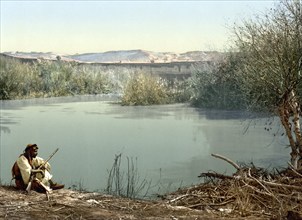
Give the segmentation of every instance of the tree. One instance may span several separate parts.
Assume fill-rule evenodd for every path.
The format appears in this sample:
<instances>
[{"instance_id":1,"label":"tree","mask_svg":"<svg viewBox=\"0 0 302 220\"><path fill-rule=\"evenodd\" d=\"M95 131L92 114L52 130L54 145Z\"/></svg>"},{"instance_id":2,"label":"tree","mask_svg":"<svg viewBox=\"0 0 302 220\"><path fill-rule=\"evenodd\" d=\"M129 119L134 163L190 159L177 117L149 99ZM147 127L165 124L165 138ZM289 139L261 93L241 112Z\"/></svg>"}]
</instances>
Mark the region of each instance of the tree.
<instances>
[{"instance_id":1,"label":"tree","mask_svg":"<svg viewBox=\"0 0 302 220\"><path fill-rule=\"evenodd\" d=\"M250 99L254 101L255 106L259 106L263 109L278 115L285 130L291 149L291 164L298 170L302 170L302 141L300 116L301 118L302 82L302 0L283 0L274 9L270 9L267 13L250 20L245 20L240 24L234 25L235 41L235 47L240 55L240 59L243 66L239 73Z\"/></svg>"}]
</instances>

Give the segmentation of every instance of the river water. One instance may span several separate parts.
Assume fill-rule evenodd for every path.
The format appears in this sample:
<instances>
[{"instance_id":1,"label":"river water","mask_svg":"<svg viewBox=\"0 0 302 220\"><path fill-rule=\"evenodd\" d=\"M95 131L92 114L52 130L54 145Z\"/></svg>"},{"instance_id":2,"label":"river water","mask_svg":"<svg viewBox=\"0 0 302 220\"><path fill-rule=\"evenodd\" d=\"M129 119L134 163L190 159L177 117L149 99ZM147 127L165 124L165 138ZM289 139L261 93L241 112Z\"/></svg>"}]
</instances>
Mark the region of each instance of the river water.
<instances>
[{"instance_id":1,"label":"river water","mask_svg":"<svg viewBox=\"0 0 302 220\"><path fill-rule=\"evenodd\" d=\"M10 183L11 176L10 169L17 157L21 154L28 143L36 143L39 147L39 156L46 158L58 147L58 152L51 160L52 172L56 181L63 183L69 187L76 186L90 190L96 190L103 191L106 187L110 169L111 169L116 155L121 154L120 172L127 176L127 159L132 160L137 170L137 182L147 180L151 182L149 193L164 193L181 187L199 183L201 179L197 177L201 172L214 171L225 173L231 173L235 171L233 167L222 160L211 157L211 153L217 153L225 156L237 162L253 162L256 166L269 167L285 167L289 157L289 149L285 148L286 140L282 137L273 137L272 133L264 129L265 119L258 119L256 123L249 126L248 132L244 132L247 125L251 122L243 112L231 111L215 111L196 109L184 104L163 105L155 106L121 106L113 101L112 97L96 96L80 96L74 97L5 101L1 101L1 134L0 163L1 171L0 176L2 183Z\"/></svg>"}]
</instances>

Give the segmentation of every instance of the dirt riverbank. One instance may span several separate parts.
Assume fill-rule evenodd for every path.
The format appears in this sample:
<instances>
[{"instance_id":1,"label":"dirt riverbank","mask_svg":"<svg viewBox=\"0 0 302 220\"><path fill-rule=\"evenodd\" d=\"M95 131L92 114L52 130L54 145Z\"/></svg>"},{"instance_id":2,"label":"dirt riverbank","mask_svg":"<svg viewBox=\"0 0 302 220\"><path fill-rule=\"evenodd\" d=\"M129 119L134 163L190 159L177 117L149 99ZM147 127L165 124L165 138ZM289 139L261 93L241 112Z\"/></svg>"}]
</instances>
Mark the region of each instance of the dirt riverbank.
<instances>
[{"instance_id":1,"label":"dirt riverbank","mask_svg":"<svg viewBox=\"0 0 302 220\"><path fill-rule=\"evenodd\" d=\"M201 173L199 177L203 177L206 181L198 185L181 189L166 195L162 195L156 200L146 200L132 199L108 195L96 192L83 192L67 189L63 189L50 192L48 195L39 193L33 191L29 192L16 190L13 186L0 186L0 219L21 219L25 220L30 219L103 219L114 220L129 219L133 220L140 219L163 219L182 220L239 219L302 220L302 174L293 168L289 168L282 171L269 172L262 168L255 167L254 165L248 166L240 166L229 160L238 171L232 175L227 175L214 172ZM225 159L221 156L218 157Z\"/></svg>"},{"instance_id":2,"label":"dirt riverbank","mask_svg":"<svg viewBox=\"0 0 302 220\"><path fill-rule=\"evenodd\" d=\"M259 218L248 217L244 218L232 217L224 212L213 212L207 209L199 210L188 208L184 206L179 206L173 205L164 200L154 201L134 200L106 195L98 193L81 192L65 189L51 192L48 201L46 195L34 192L28 193L16 190L12 187L6 186L0 186L0 219L25 219L23 220L32 219L104 219L169 219L176 220L215 219L269 219L265 217Z\"/></svg>"}]
</instances>

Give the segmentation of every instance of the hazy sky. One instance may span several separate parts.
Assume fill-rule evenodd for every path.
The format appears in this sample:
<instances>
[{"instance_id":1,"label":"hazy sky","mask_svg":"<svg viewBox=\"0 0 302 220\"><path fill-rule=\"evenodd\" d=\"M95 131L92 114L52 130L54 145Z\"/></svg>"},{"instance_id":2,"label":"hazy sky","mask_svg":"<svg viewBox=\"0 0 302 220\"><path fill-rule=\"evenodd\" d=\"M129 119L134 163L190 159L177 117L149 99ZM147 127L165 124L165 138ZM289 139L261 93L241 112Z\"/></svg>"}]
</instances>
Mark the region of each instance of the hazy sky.
<instances>
[{"instance_id":1,"label":"hazy sky","mask_svg":"<svg viewBox=\"0 0 302 220\"><path fill-rule=\"evenodd\" d=\"M38 52L76 53L95 52L102 52L113 50L141 49L162 52L183 52L195 50L223 50L227 44L230 31L229 28L233 23L262 12L274 6L275 2L271 0L243 1L214 1L124 1L58 1L53 0L47 1L25 1L1 0L1 52L9 51Z\"/></svg>"}]
</instances>

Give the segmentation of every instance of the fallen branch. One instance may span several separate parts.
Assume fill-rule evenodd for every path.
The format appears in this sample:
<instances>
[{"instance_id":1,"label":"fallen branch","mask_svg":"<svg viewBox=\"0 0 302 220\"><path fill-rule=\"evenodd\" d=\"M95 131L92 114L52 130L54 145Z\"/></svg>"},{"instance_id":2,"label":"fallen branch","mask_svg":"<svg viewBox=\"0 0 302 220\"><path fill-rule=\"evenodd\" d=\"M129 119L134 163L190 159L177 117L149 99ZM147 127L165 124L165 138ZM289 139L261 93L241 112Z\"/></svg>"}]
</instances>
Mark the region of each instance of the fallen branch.
<instances>
[{"instance_id":1,"label":"fallen branch","mask_svg":"<svg viewBox=\"0 0 302 220\"><path fill-rule=\"evenodd\" d=\"M216 206L225 206L225 205L230 203L234 201L235 200L229 200L224 202L218 203L212 203L210 204L206 203L206 204L202 203L194 204L187 207L189 208L195 208L199 206L207 206L211 207Z\"/></svg>"},{"instance_id":2,"label":"fallen branch","mask_svg":"<svg viewBox=\"0 0 302 220\"><path fill-rule=\"evenodd\" d=\"M302 175L298 172L296 170L293 165L288 162L289 168L296 174L300 177L302 177Z\"/></svg>"},{"instance_id":3,"label":"fallen branch","mask_svg":"<svg viewBox=\"0 0 302 220\"><path fill-rule=\"evenodd\" d=\"M168 201L168 203L172 203L176 201L181 200L186 197L190 195L188 194L184 194L186 195L182 195L173 199Z\"/></svg>"},{"instance_id":4,"label":"fallen branch","mask_svg":"<svg viewBox=\"0 0 302 220\"><path fill-rule=\"evenodd\" d=\"M213 173L207 172L209 173L202 173L197 177L209 177L221 179L234 179L234 177L222 174L217 173Z\"/></svg>"},{"instance_id":5,"label":"fallen branch","mask_svg":"<svg viewBox=\"0 0 302 220\"><path fill-rule=\"evenodd\" d=\"M295 189L301 191L301 186L290 185L278 183L270 182L262 180L261 179L261 183L272 186L279 187L283 187L289 189Z\"/></svg>"},{"instance_id":6,"label":"fallen branch","mask_svg":"<svg viewBox=\"0 0 302 220\"><path fill-rule=\"evenodd\" d=\"M217 154L211 154L211 156L221 159L227 162L232 165L235 169L237 169L238 172L240 170L240 166L231 160L221 155Z\"/></svg>"},{"instance_id":7,"label":"fallen branch","mask_svg":"<svg viewBox=\"0 0 302 220\"><path fill-rule=\"evenodd\" d=\"M255 181L265 189L265 192L266 190L268 194L269 194L274 198L280 203L281 203L279 199L265 186L264 186L260 180L258 180L252 176L250 172L250 167L248 170L248 175L251 179Z\"/></svg>"}]
</instances>

